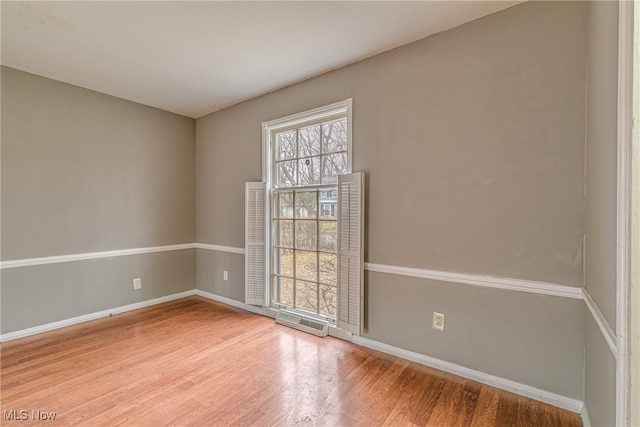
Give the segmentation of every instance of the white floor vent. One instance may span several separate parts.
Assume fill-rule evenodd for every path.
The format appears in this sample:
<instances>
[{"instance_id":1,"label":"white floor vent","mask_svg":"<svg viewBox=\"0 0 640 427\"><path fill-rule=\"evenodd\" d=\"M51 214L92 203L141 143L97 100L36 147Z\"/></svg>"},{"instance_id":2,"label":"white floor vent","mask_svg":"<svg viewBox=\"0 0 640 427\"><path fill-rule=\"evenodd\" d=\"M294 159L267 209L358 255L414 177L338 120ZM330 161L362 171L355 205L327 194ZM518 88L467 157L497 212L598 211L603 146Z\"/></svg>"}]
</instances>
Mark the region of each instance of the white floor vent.
<instances>
[{"instance_id":1,"label":"white floor vent","mask_svg":"<svg viewBox=\"0 0 640 427\"><path fill-rule=\"evenodd\" d=\"M326 336L328 333L328 322L309 317L293 312L280 309L276 317L276 323L291 327L309 333L322 337Z\"/></svg>"}]
</instances>

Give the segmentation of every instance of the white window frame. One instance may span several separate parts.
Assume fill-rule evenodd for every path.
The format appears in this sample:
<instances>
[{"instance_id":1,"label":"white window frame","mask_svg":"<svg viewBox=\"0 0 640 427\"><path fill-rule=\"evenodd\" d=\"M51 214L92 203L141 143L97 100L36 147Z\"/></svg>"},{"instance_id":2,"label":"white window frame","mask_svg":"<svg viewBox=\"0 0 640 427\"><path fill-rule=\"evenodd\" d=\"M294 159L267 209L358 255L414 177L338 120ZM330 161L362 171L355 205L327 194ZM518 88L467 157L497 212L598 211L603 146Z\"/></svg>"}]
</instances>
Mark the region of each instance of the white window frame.
<instances>
[{"instance_id":1,"label":"white window frame","mask_svg":"<svg viewBox=\"0 0 640 427\"><path fill-rule=\"evenodd\" d=\"M265 245L266 249L265 260L265 305L271 305L271 288L270 284L272 256L271 245L271 190L273 186L273 175L272 171L273 159L272 155L275 151L274 142L271 137L277 131L295 127L303 127L305 124L319 122L337 115L345 115L347 120L347 160L346 165L348 174L352 173L352 99L348 99L334 103L281 118L262 123L262 179L266 186L265 193Z\"/></svg>"},{"instance_id":2,"label":"white window frame","mask_svg":"<svg viewBox=\"0 0 640 427\"><path fill-rule=\"evenodd\" d=\"M271 171L273 143L271 136L272 132L275 131L292 127L302 127L305 123L319 121L338 114L345 114L347 118L347 173L352 173L352 98L339 102L298 113L285 117L262 123L262 179L270 190L272 186L272 176Z\"/></svg>"}]
</instances>

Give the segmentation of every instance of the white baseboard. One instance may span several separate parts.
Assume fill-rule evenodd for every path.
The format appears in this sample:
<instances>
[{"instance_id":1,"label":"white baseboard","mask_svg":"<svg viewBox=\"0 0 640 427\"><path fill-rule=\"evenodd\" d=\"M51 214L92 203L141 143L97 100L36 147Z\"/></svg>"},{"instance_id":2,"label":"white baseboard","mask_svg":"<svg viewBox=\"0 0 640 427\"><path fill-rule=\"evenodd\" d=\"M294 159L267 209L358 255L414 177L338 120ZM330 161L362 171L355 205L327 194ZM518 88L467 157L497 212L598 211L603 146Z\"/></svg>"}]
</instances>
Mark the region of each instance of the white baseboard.
<instances>
[{"instance_id":1,"label":"white baseboard","mask_svg":"<svg viewBox=\"0 0 640 427\"><path fill-rule=\"evenodd\" d=\"M243 302L232 299L197 289L196 288L195 295L196 295L219 302L257 314L273 318L275 318L277 312L274 310L268 308L264 308L243 303Z\"/></svg>"},{"instance_id":2,"label":"white baseboard","mask_svg":"<svg viewBox=\"0 0 640 427\"><path fill-rule=\"evenodd\" d=\"M330 325L328 331L328 335L334 337L347 341L352 342L352 338L353 336L352 332L346 331L345 331L334 326Z\"/></svg>"},{"instance_id":3,"label":"white baseboard","mask_svg":"<svg viewBox=\"0 0 640 427\"><path fill-rule=\"evenodd\" d=\"M191 290L179 293L127 305L92 313L42 325L0 335L0 342L5 342L45 332L85 322L109 316L113 314L117 314L138 309L190 296L195 295L195 290Z\"/></svg>"},{"instance_id":4,"label":"white baseboard","mask_svg":"<svg viewBox=\"0 0 640 427\"><path fill-rule=\"evenodd\" d=\"M581 414L583 409L583 402L513 381L503 378L464 367L456 364L444 361L397 347L366 338L354 335L352 341L353 343L412 361L485 384L526 397L546 403L576 413Z\"/></svg>"}]
</instances>

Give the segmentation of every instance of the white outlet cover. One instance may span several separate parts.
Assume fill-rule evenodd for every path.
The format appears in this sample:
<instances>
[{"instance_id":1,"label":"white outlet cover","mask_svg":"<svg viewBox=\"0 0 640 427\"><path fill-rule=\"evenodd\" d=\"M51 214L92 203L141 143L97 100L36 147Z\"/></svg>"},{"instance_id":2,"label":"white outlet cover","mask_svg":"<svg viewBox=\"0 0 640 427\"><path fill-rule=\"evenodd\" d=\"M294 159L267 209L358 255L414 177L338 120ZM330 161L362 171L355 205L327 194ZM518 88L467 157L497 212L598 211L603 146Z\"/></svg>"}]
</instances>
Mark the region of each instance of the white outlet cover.
<instances>
[{"instance_id":1,"label":"white outlet cover","mask_svg":"<svg viewBox=\"0 0 640 427\"><path fill-rule=\"evenodd\" d=\"M441 313L435 312L433 312L433 316L432 327L435 331L436 330L444 332L445 320L445 315Z\"/></svg>"},{"instance_id":2,"label":"white outlet cover","mask_svg":"<svg viewBox=\"0 0 640 427\"><path fill-rule=\"evenodd\" d=\"M142 289L141 288L141 278L135 278L137 279L133 279L133 286L134 290Z\"/></svg>"}]
</instances>

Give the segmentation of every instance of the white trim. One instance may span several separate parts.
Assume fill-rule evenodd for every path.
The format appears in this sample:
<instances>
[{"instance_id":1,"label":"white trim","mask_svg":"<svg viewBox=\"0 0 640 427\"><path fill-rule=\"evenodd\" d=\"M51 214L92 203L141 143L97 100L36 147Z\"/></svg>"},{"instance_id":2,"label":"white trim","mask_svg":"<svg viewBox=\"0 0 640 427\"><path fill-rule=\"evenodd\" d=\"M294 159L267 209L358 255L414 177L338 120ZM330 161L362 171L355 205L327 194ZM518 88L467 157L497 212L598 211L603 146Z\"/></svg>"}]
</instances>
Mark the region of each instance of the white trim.
<instances>
[{"instance_id":1,"label":"white trim","mask_svg":"<svg viewBox=\"0 0 640 427\"><path fill-rule=\"evenodd\" d=\"M215 251L232 253L245 255L246 251L245 248L234 247L219 245L208 244L196 243L195 246L196 249L201 249Z\"/></svg>"},{"instance_id":2,"label":"white trim","mask_svg":"<svg viewBox=\"0 0 640 427\"><path fill-rule=\"evenodd\" d=\"M197 246L191 242L187 244L183 244L149 247L96 252L35 258L14 260L4 261L0 262L0 269L16 268L59 263L81 261L86 260L124 256L180 250L193 249Z\"/></svg>"},{"instance_id":3,"label":"white trim","mask_svg":"<svg viewBox=\"0 0 640 427\"><path fill-rule=\"evenodd\" d=\"M478 371L418 353L410 351L373 340L354 335L352 339L353 343L412 361L423 365L428 366L485 384L523 396L537 400L548 404L577 413L582 413L583 402L503 378Z\"/></svg>"},{"instance_id":4,"label":"white trim","mask_svg":"<svg viewBox=\"0 0 640 427\"><path fill-rule=\"evenodd\" d=\"M197 289L196 288L195 295L196 295L238 308L257 314L273 318L277 315L277 310L250 305L243 302L232 299Z\"/></svg>"},{"instance_id":5,"label":"white trim","mask_svg":"<svg viewBox=\"0 0 640 427\"><path fill-rule=\"evenodd\" d=\"M263 129L267 129L270 131L286 127L295 126L310 120L321 120L325 117L327 117L342 113L349 115L352 107L352 98L350 98L345 100L336 102L334 103L309 110L297 113L281 118L268 121L263 123Z\"/></svg>"},{"instance_id":6,"label":"white trim","mask_svg":"<svg viewBox=\"0 0 640 427\"><path fill-rule=\"evenodd\" d=\"M219 245L196 243L188 243L186 244L181 244L151 247L136 248L98 252L83 253L66 255L35 258L12 260L4 261L0 262L0 269L5 269L27 267L42 265L106 258L172 251L191 249L200 249L240 254L244 255L246 251L242 248Z\"/></svg>"},{"instance_id":7,"label":"white trim","mask_svg":"<svg viewBox=\"0 0 640 427\"><path fill-rule=\"evenodd\" d=\"M386 265L371 263L365 263L365 269L368 271L406 276L441 281L466 284L473 286L515 291L563 297L575 299L582 299L582 288L565 285L510 278L506 278L449 272Z\"/></svg>"},{"instance_id":8,"label":"white trim","mask_svg":"<svg viewBox=\"0 0 640 427\"><path fill-rule=\"evenodd\" d=\"M631 190L631 157L633 106L632 81L633 69L633 9L634 5L632 1L619 1L618 44L618 104L617 127L617 225L616 288L617 292L616 311L617 352L616 361L616 425L627 425L629 414L628 389L629 384L628 371L628 301L630 265L629 250L630 229L629 224L630 218L629 214Z\"/></svg>"},{"instance_id":9,"label":"white trim","mask_svg":"<svg viewBox=\"0 0 640 427\"><path fill-rule=\"evenodd\" d=\"M352 113L353 109L353 102L352 97L342 102L346 105L347 124L348 122L347 131L347 142L348 146L347 149L348 151L347 173L353 173L353 117Z\"/></svg>"},{"instance_id":10,"label":"white trim","mask_svg":"<svg viewBox=\"0 0 640 427\"><path fill-rule=\"evenodd\" d=\"M626 342L628 359L627 364L627 380L628 388L626 397L629 405L627 409L628 425L640 426L640 310L637 309L640 305L640 0L633 0L633 57L631 61L633 65L633 71L631 81L632 90L634 123L631 137L630 156L632 180L629 188L631 208L630 214L631 218L630 230L631 242L629 263L631 272L627 296L628 318L628 326Z\"/></svg>"},{"instance_id":11,"label":"white trim","mask_svg":"<svg viewBox=\"0 0 640 427\"><path fill-rule=\"evenodd\" d=\"M329 326L328 335L336 338L351 342L352 340L353 335L352 333L339 328L334 325L330 324Z\"/></svg>"},{"instance_id":12,"label":"white trim","mask_svg":"<svg viewBox=\"0 0 640 427\"><path fill-rule=\"evenodd\" d=\"M617 355L617 337L599 308L586 289L582 288L583 296L586 305L593 317L599 328L611 351L615 358Z\"/></svg>"},{"instance_id":13,"label":"white trim","mask_svg":"<svg viewBox=\"0 0 640 427\"><path fill-rule=\"evenodd\" d=\"M190 290L179 293L127 305L92 313L42 325L0 335L0 342L5 342L49 331L81 323L109 316L113 314L117 314L159 304L166 302L191 296L195 294L195 290Z\"/></svg>"}]
</instances>

